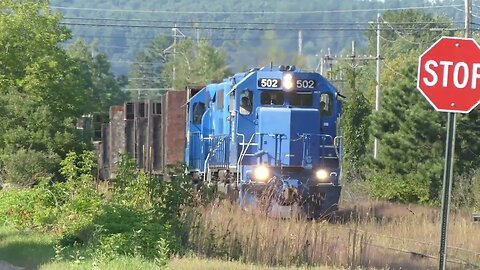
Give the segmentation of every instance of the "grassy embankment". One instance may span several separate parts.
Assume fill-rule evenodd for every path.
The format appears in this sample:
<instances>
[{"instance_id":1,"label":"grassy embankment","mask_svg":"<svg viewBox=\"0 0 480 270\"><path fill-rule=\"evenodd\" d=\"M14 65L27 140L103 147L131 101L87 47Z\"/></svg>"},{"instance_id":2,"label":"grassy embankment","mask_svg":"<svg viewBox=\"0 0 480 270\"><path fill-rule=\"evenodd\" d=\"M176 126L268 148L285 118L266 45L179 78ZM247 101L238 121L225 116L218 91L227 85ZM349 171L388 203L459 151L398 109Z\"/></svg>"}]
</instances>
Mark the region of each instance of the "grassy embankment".
<instances>
[{"instance_id":1,"label":"grassy embankment","mask_svg":"<svg viewBox=\"0 0 480 270\"><path fill-rule=\"evenodd\" d=\"M190 230L186 236L188 248L198 256L212 259L184 258L171 260L169 264L171 269L269 269L265 266L255 266L251 264L294 267L305 265L315 266L330 265L339 268L361 267L403 269L435 269L437 262L439 231L440 227L438 209L415 206L398 205L386 203L363 203L349 209L342 209L332 221L314 222L306 220L285 220L271 219L255 214L246 214L227 204L210 206L200 210L200 215L185 216L185 220L190 226ZM3 228L0 231L0 259L30 269L41 267L41 269L90 269L96 265L101 269L151 269L156 267L154 262L136 258L118 256L107 262L97 262L87 256L88 252L80 248L70 247L60 252L61 247L56 245L58 238L51 234L34 233ZM450 222L448 244L449 269L476 269L480 263L480 236L478 232L478 224L473 223L468 215L460 213L452 213Z\"/></svg>"},{"instance_id":2,"label":"grassy embankment","mask_svg":"<svg viewBox=\"0 0 480 270\"><path fill-rule=\"evenodd\" d=\"M363 267L405 269L436 269L438 262L440 220L438 208L409 205L401 205L382 202L357 202L350 207L341 209L331 221L314 222L306 220L289 220L269 219L257 214L247 214L229 205L220 205L205 208L200 215L191 219L189 239L190 247L197 254L202 254L208 257L217 257L269 265L334 265L340 267ZM480 235L478 231L480 224L473 223L469 214L455 211L450 217L448 236L448 269L478 269L480 265Z\"/></svg>"},{"instance_id":3,"label":"grassy embankment","mask_svg":"<svg viewBox=\"0 0 480 270\"><path fill-rule=\"evenodd\" d=\"M82 269L89 270L94 268L99 269L156 269L157 265L150 261L137 257L132 257L118 256L112 260L107 262L96 262L91 258L85 258L81 255L86 253L84 249L80 248L76 249L72 247L69 251L62 250L63 255L56 253L55 250L60 251L60 247L55 247L58 239L54 234L22 231L17 230L5 227L0 227L0 260L8 262L16 266L23 267L29 269L55 270ZM245 270L268 269L287 269L285 268L278 268L258 266L238 262L224 261L216 259L203 259L192 257L174 258L169 263L169 269L190 270L206 269L213 270L232 269ZM333 269L329 267L316 267L316 270ZM301 270L307 268L288 268ZM66 253L68 258L64 258Z\"/></svg>"}]
</instances>

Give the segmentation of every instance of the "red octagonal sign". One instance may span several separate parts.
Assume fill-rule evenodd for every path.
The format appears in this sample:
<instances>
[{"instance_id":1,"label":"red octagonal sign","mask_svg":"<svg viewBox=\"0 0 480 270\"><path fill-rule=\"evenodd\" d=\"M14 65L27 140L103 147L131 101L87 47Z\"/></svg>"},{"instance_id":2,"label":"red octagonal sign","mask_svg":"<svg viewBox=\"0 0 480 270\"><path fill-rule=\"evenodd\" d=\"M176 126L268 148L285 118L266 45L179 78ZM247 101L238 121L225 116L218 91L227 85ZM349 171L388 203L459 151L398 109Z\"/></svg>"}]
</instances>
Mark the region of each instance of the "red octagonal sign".
<instances>
[{"instance_id":1,"label":"red octagonal sign","mask_svg":"<svg viewBox=\"0 0 480 270\"><path fill-rule=\"evenodd\" d=\"M468 113L480 103L480 48L475 40L468 38L464 38L442 37L428 49L419 57L419 62L417 82L417 87L437 111Z\"/></svg>"}]
</instances>

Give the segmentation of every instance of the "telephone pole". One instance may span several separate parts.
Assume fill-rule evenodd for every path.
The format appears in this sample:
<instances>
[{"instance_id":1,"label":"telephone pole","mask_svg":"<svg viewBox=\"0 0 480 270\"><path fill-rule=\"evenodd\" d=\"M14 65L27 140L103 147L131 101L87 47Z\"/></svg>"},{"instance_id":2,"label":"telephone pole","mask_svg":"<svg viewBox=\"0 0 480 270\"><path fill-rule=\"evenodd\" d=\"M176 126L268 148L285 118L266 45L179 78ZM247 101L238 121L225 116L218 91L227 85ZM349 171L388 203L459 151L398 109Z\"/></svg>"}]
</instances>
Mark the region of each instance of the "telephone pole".
<instances>
[{"instance_id":1,"label":"telephone pole","mask_svg":"<svg viewBox=\"0 0 480 270\"><path fill-rule=\"evenodd\" d=\"M376 29L376 56L372 57L373 56L365 57L357 57L355 53L355 46L352 42L352 55L345 57L334 57L330 56L330 53L324 57L324 61L341 60L347 60L352 61L352 67L355 73L356 63L355 65L356 60L376 60L376 78L375 101L375 111L380 111L380 73L381 61L382 59L380 53L380 39L381 35L380 30L381 30L380 25L380 13L377 14ZM375 136L374 141L373 157L376 159L377 157L379 142ZM322 73L323 71L323 61L322 63Z\"/></svg>"},{"instance_id":2,"label":"telephone pole","mask_svg":"<svg viewBox=\"0 0 480 270\"><path fill-rule=\"evenodd\" d=\"M173 58L172 77L172 84L175 80L176 74L176 66L175 62L176 56L176 52L177 38L185 38L186 36L178 29L176 24L174 24L174 26L172 29L173 44L168 47L165 49L163 51L164 54L170 53L171 50L172 52ZM172 85L172 90L173 88L173 83Z\"/></svg>"},{"instance_id":3,"label":"telephone pole","mask_svg":"<svg viewBox=\"0 0 480 270\"><path fill-rule=\"evenodd\" d=\"M377 32L376 55L376 81L375 102L375 111L379 112L380 106L380 101L379 103L380 97L380 15L381 14L377 13L377 27L376 34ZM374 151L373 155L374 159L377 159L378 146L379 142L378 143L378 138L374 137Z\"/></svg>"},{"instance_id":4,"label":"telephone pole","mask_svg":"<svg viewBox=\"0 0 480 270\"><path fill-rule=\"evenodd\" d=\"M302 36L302 32L300 29L298 32L298 55L301 56L302 54L303 41Z\"/></svg>"}]
</instances>

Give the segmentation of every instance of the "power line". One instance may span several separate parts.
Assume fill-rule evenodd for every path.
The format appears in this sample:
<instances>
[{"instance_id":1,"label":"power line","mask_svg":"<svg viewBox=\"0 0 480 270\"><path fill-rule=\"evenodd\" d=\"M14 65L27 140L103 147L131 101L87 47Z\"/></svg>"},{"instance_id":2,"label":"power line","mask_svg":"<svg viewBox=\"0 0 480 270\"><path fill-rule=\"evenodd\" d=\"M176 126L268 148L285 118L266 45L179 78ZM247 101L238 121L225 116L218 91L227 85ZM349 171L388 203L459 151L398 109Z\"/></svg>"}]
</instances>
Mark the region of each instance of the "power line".
<instances>
[{"instance_id":1,"label":"power line","mask_svg":"<svg viewBox=\"0 0 480 270\"><path fill-rule=\"evenodd\" d=\"M335 10L325 10L303 11L188 11L166 10L140 10L118 9L87 8L74 7L56 6L51 6L52 9L67 10L95 11L119 12L136 13L166 14L175 14L173 15L182 14L224 14L228 15L237 14L284 14L282 15L291 14L313 14L336 13L366 12L394 11L397 10L422 9L436 9L458 7L462 7L462 5L440 5L436 6L415 6L392 8L361 9Z\"/></svg>"},{"instance_id":2,"label":"power line","mask_svg":"<svg viewBox=\"0 0 480 270\"><path fill-rule=\"evenodd\" d=\"M376 30L369 27L311 27L303 28L281 27L246 27L224 26L199 26L183 25L181 26L177 26L177 28L188 29L216 30L245 30L258 31L273 30L296 31L300 30L321 31L355 31ZM82 26L105 27L135 28L150 28L167 29L171 29L173 26L157 25L151 25L129 24L119 24L97 23L82 23L60 22L61 25ZM400 28L395 28L398 30L420 30L415 27L402 27Z\"/></svg>"},{"instance_id":3,"label":"power line","mask_svg":"<svg viewBox=\"0 0 480 270\"><path fill-rule=\"evenodd\" d=\"M273 40L288 40L297 39L297 36L284 36L268 38L262 37L241 38L227 37L219 37L218 35L214 37L202 37L201 40L218 41L241 41L264 40L268 41ZM123 36L101 35L85 35L81 34L75 34L75 37L89 38L94 39L133 39L137 40L141 39L146 40L151 40L156 38L159 36L133 36L127 35ZM347 33L343 33L339 32L341 33L337 33L325 35L316 35L313 37L309 37L305 39L309 40L321 40L326 38L347 37L351 37L352 35ZM121 47L126 48L137 47L133 45L131 46L110 46L113 47ZM74 40L73 42L68 42L65 44L75 44ZM99 46L104 46L102 45L96 45Z\"/></svg>"},{"instance_id":4,"label":"power line","mask_svg":"<svg viewBox=\"0 0 480 270\"><path fill-rule=\"evenodd\" d=\"M371 25L371 22L362 22L358 21L354 22L339 21L333 22L314 21L296 22L268 22L264 21L260 22L253 22L231 21L223 21L187 20L177 20L179 19L171 20L166 19L158 20L136 19L101 18L81 17L64 17L65 20L75 20L98 21L105 21L128 22L158 23L171 23L212 24L219 24L250 25L313 25L360 25L362 24ZM413 25L432 24L435 22L431 22L426 21L422 22L413 21L411 22L392 22L391 25ZM462 23L461 21L457 21L454 23Z\"/></svg>"},{"instance_id":5,"label":"power line","mask_svg":"<svg viewBox=\"0 0 480 270\"><path fill-rule=\"evenodd\" d=\"M244 27L222 26L199 26L199 27L188 25L183 25L181 26L177 26L177 28L188 29L193 29L216 30L250 30L254 31L275 30L284 30L288 31L307 30L332 31L355 31L368 30L371 28L349 27L340 27L336 28L316 27L302 28L282 27ZM150 28L167 29L171 29L173 26L157 25L151 25L129 24L119 24L97 23L78 23L64 22L60 22L60 24L65 25L82 26L105 27L135 28ZM409 28L413 30L415 28Z\"/></svg>"}]
</instances>

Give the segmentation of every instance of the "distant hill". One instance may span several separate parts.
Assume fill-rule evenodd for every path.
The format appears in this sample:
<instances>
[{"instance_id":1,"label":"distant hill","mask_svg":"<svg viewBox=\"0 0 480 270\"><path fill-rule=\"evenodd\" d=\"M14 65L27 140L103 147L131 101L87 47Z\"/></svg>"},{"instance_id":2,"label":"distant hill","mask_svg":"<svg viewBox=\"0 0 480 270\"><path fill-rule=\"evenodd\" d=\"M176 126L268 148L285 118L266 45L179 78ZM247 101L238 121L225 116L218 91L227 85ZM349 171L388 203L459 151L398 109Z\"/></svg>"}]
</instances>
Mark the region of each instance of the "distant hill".
<instances>
[{"instance_id":1,"label":"distant hill","mask_svg":"<svg viewBox=\"0 0 480 270\"><path fill-rule=\"evenodd\" d=\"M280 56L275 59L267 59L275 64L287 64L276 62L290 60L301 52L307 63L307 68L315 68L319 55L330 50L334 55L346 48L350 48L353 39L359 47L365 44L364 32L373 27L369 22L376 21L377 13L392 9L407 8L421 9L430 12L456 17L461 21L463 1L437 1L411 0L407 1L395 0L387 1L363 0L316 0L296 1L274 0L245 0L241 1L225 0L200 0L196 1L178 0L165 0L160 2L152 0L111 0L97 1L75 0L51 0L52 8L61 11L65 17L64 23L73 30L74 39L81 38L89 42L95 41L98 49L107 53L116 74L128 74L129 67L139 50L145 47L154 36L163 35L172 35L172 28L176 25L178 29L177 38L208 39L214 45L227 51L230 67L234 71L264 63L267 54ZM281 54L272 54L273 50Z\"/></svg>"}]
</instances>

